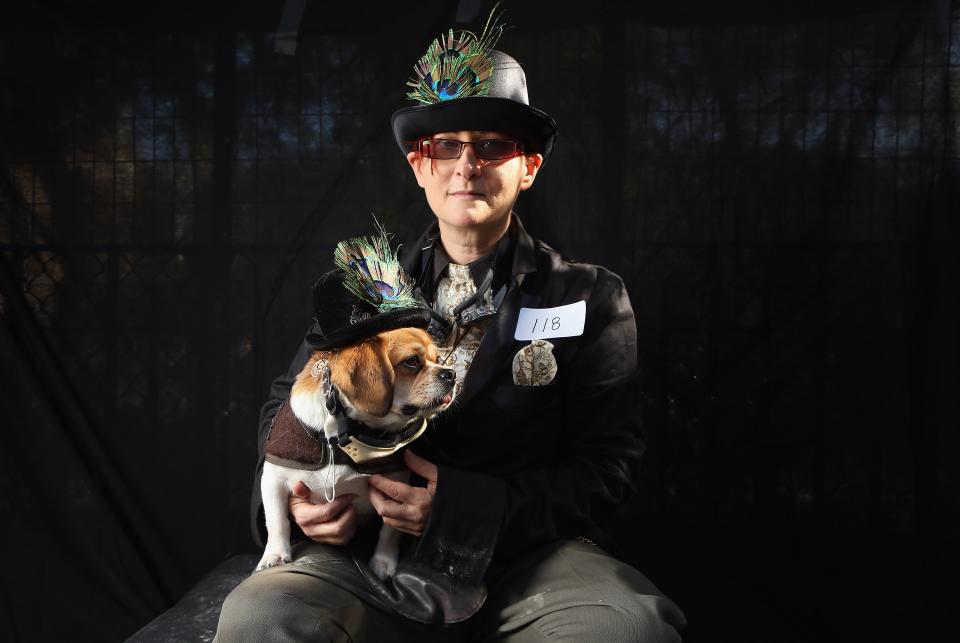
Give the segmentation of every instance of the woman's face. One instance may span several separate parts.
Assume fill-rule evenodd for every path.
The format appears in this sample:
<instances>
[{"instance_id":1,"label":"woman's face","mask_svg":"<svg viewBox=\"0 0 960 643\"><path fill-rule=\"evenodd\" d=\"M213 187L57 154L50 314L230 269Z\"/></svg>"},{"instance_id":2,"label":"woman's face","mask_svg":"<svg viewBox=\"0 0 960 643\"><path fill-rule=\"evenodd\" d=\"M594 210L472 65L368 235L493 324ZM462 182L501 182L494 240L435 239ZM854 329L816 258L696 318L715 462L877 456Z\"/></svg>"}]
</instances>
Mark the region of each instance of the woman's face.
<instances>
[{"instance_id":1,"label":"woman's face","mask_svg":"<svg viewBox=\"0 0 960 643\"><path fill-rule=\"evenodd\" d=\"M443 226L479 231L488 230L501 232L506 229L513 206L520 192L531 187L542 161L542 156L538 154L520 155L500 160L479 160L472 145L465 145L459 158L446 160L426 158L416 151L408 153L407 157L420 187L424 189L428 204ZM488 139L505 139L512 138L500 132L480 131L437 132L431 139L449 139L470 142Z\"/></svg>"}]
</instances>

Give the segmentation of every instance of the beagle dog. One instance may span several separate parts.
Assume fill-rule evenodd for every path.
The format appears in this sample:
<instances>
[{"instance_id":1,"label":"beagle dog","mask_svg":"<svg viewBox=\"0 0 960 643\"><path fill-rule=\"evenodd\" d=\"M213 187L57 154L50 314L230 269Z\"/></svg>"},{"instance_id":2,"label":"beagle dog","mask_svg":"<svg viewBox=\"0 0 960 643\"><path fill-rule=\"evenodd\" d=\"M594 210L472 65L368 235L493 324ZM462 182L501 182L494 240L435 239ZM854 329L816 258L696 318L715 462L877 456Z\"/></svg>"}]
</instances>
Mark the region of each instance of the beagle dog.
<instances>
[{"instance_id":1,"label":"beagle dog","mask_svg":"<svg viewBox=\"0 0 960 643\"><path fill-rule=\"evenodd\" d=\"M437 364L437 350L426 332L416 327L385 331L349 347L315 352L295 379L288 401L278 410L266 441L261 487L268 538L257 571L290 562L291 555L288 499L297 480L310 486L312 503L331 501L337 494L354 493L359 518L370 518L374 512L367 495L367 475L380 472L400 481L410 475L402 464L401 449L425 432L428 420L451 405L456 382L455 371ZM381 580L395 574L401 533L383 524L370 567Z\"/></svg>"}]
</instances>

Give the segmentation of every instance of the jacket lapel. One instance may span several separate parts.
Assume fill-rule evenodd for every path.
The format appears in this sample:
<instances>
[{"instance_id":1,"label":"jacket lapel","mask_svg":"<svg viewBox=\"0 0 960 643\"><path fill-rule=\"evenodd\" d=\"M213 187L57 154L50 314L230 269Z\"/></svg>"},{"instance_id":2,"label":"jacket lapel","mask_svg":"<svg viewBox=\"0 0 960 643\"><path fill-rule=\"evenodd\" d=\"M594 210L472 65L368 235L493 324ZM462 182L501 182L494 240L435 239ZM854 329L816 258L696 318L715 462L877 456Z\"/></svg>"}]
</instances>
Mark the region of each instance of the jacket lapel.
<instances>
[{"instance_id":1,"label":"jacket lapel","mask_svg":"<svg viewBox=\"0 0 960 643\"><path fill-rule=\"evenodd\" d=\"M429 277L426 273L431 264L430 258L432 254L434 245L439 239L439 230L438 225L435 220L412 246L401 246L399 259L402 267L407 274L416 279L416 286L421 289L428 281Z\"/></svg>"}]
</instances>

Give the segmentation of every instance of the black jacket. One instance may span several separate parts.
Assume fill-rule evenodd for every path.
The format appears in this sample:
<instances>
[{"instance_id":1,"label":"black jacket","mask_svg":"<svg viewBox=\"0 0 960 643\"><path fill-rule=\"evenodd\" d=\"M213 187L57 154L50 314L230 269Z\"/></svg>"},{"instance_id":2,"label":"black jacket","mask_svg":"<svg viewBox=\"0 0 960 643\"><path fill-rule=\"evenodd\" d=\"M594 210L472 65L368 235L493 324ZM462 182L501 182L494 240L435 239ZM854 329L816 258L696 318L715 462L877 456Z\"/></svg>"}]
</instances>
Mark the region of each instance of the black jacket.
<instances>
[{"instance_id":1,"label":"black jacket","mask_svg":"<svg viewBox=\"0 0 960 643\"><path fill-rule=\"evenodd\" d=\"M507 288L499 310L487 329L468 372L456 406L435 419L425 435L411 447L421 456L438 465L439 475L429 523L415 550L415 559L449 575L467 580L483 579L492 561L498 567L533 547L559 539L596 535L596 523L623 503L632 490L643 449L635 384L637 364L636 329L633 311L621 278L600 266L566 260L544 243L531 239L515 216L512 222L512 254L498 271ZM558 366L556 378L546 386L518 386L513 383L512 364L515 353L530 342L513 339L520 308L550 308L585 300L586 314L583 336L550 339ZM276 379L261 414L259 463L253 497L254 531L262 544L265 533L259 491L264 443L274 414L309 355L305 343L296 355L287 374ZM409 274L424 281L438 227L434 223L416 244L407 245L402 260Z\"/></svg>"}]
</instances>

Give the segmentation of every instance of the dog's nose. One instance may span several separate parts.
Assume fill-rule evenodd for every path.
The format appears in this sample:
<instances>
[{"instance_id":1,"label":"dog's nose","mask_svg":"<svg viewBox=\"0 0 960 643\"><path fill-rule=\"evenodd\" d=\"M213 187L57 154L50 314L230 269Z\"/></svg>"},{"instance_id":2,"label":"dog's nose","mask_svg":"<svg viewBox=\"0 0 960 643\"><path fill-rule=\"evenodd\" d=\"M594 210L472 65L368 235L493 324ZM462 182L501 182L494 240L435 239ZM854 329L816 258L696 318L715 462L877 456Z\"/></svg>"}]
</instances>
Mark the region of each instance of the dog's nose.
<instances>
[{"instance_id":1,"label":"dog's nose","mask_svg":"<svg viewBox=\"0 0 960 643\"><path fill-rule=\"evenodd\" d=\"M452 369L442 369L438 375L438 378L442 381L450 383L454 382L456 378L456 372Z\"/></svg>"}]
</instances>

